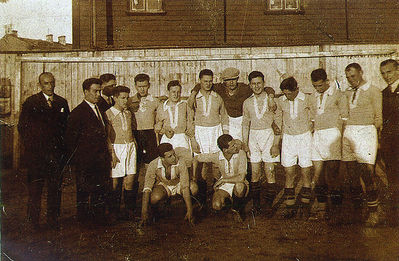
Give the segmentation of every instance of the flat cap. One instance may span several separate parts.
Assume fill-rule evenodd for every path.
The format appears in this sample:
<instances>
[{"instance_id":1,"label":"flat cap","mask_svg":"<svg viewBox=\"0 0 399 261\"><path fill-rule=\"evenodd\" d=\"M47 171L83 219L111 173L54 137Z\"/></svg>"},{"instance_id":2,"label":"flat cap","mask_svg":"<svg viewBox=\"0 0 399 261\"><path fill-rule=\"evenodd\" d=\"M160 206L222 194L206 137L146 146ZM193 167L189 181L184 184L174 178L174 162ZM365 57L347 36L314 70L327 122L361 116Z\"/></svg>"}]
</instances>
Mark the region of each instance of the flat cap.
<instances>
[{"instance_id":1,"label":"flat cap","mask_svg":"<svg viewBox=\"0 0 399 261\"><path fill-rule=\"evenodd\" d=\"M224 69L221 76L222 78L222 80L226 80L235 79L239 77L240 71L238 69L231 67Z\"/></svg>"}]
</instances>

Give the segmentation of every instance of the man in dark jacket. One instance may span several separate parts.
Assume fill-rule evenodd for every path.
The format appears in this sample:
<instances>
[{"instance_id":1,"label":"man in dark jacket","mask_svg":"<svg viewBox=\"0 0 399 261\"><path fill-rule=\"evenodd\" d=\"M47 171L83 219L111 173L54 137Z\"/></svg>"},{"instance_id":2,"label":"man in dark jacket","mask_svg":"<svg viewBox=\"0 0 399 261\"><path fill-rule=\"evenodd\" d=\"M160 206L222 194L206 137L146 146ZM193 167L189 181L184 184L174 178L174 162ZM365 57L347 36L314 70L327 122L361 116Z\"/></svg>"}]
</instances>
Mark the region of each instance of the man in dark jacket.
<instances>
[{"instance_id":1,"label":"man in dark jacket","mask_svg":"<svg viewBox=\"0 0 399 261\"><path fill-rule=\"evenodd\" d=\"M398 212L399 204L399 125L399 65L397 61L392 59L383 61L380 65L380 69L382 76L388 85L382 92L382 102L383 124L380 143L381 143L381 149L383 158L386 164L386 169L391 202L390 220L392 225L398 225L399 211Z\"/></svg>"},{"instance_id":2,"label":"man in dark jacket","mask_svg":"<svg viewBox=\"0 0 399 261\"><path fill-rule=\"evenodd\" d=\"M50 227L54 228L58 228L58 219L60 212L62 173L65 160L64 131L69 113L69 109L67 101L54 93L55 83L55 79L53 75L47 71L39 75L39 85L42 91L27 98L23 104L21 113L19 119L18 128L24 148L23 161L28 169L27 178L29 194L28 207L28 218L34 229L39 229L39 222L42 190L45 183L47 184L47 222Z\"/></svg>"},{"instance_id":3,"label":"man in dark jacket","mask_svg":"<svg viewBox=\"0 0 399 261\"><path fill-rule=\"evenodd\" d=\"M83 224L90 223L93 217L95 224L106 224L105 213L105 198L107 186L110 179L110 155L107 144L107 137L105 128L107 121L105 113L98 108L97 104L100 98L101 86L101 80L94 78L88 78L83 83L84 101L77 106L70 114L66 131L66 141L69 157L76 173L77 195L77 213L78 221Z\"/></svg>"}]
</instances>

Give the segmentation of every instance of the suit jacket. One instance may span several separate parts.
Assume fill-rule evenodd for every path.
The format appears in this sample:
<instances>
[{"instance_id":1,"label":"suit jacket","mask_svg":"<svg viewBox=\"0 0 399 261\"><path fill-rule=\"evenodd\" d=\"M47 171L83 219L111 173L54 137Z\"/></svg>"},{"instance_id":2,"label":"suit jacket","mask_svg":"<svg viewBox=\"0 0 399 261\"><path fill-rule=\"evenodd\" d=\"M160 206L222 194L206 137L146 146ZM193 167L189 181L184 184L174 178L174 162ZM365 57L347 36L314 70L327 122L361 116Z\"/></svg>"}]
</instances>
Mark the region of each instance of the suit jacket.
<instances>
[{"instance_id":1,"label":"suit jacket","mask_svg":"<svg viewBox=\"0 0 399 261\"><path fill-rule=\"evenodd\" d=\"M23 104L18 123L18 128L24 149L22 160L27 167L39 166L42 164L47 164L54 161L60 164L65 157L65 152L64 133L69 113L70 113L67 101L59 95L54 94L54 99L52 103L52 107L49 106L43 93L40 92L27 98Z\"/></svg>"},{"instance_id":2,"label":"suit jacket","mask_svg":"<svg viewBox=\"0 0 399 261\"><path fill-rule=\"evenodd\" d=\"M114 100L112 98L112 103L110 104L102 97L104 96L101 96L99 102L97 104L98 108L103 112L107 111L110 108L115 104Z\"/></svg>"},{"instance_id":3,"label":"suit jacket","mask_svg":"<svg viewBox=\"0 0 399 261\"><path fill-rule=\"evenodd\" d=\"M68 122L65 137L66 143L71 164L75 166L80 171L95 174L97 173L106 174L110 168L111 156L110 156L107 144L107 136L105 127L97 117L93 110L86 101L82 101L71 113ZM104 120L105 124L107 124L106 114L100 110L101 115Z\"/></svg>"},{"instance_id":4,"label":"suit jacket","mask_svg":"<svg viewBox=\"0 0 399 261\"><path fill-rule=\"evenodd\" d=\"M382 97L383 103L382 101L383 126L382 133L383 137L388 137L392 135L397 136L399 135L399 85L393 94L389 88L385 88L382 92Z\"/></svg>"}]
</instances>

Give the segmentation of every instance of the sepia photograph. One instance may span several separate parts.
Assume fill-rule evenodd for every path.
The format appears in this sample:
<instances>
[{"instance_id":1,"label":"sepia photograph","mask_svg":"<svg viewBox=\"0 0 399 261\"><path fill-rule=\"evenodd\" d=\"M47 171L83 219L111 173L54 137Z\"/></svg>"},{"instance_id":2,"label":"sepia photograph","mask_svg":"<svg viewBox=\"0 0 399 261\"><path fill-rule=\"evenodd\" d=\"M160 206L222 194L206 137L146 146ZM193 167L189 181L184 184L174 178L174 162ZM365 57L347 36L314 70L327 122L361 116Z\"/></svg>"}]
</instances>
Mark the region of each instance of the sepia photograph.
<instances>
[{"instance_id":1,"label":"sepia photograph","mask_svg":"<svg viewBox=\"0 0 399 261\"><path fill-rule=\"evenodd\" d=\"M1 261L96 260L305 260L354 260L399 261L399 0L0 0L0 95Z\"/></svg>"}]
</instances>

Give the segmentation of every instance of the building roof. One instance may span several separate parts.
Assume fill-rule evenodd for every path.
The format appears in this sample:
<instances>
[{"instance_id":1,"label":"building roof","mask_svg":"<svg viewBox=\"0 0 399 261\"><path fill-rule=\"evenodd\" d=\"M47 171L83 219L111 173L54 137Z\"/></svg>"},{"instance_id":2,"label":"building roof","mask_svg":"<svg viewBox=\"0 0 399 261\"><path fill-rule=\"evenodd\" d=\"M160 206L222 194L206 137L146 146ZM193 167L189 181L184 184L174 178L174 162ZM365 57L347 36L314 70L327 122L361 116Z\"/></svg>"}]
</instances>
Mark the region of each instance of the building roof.
<instances>
[{"instance_id":1,"label":"building roof","mask_svg":"<svg viewBox=\"0 0 399 261\"><path fill-rule=\"evenodd\" d=\"M43 40L35 39L24 38L11 34L7 34L2 38L0 40L0 51L20 51L55 50L65 50L72 49L72 44L66 44L64 45L58 42L51 42Z\"/></svg>"}]
</instances>

